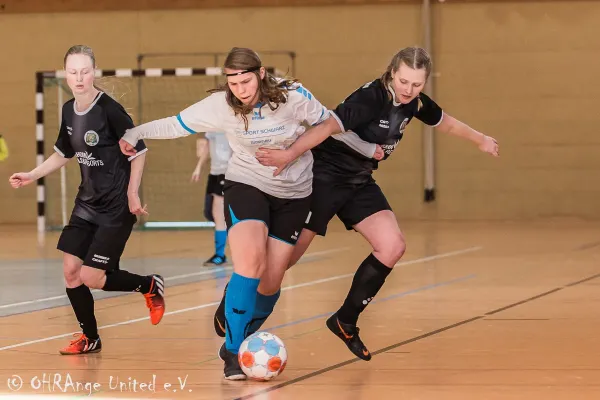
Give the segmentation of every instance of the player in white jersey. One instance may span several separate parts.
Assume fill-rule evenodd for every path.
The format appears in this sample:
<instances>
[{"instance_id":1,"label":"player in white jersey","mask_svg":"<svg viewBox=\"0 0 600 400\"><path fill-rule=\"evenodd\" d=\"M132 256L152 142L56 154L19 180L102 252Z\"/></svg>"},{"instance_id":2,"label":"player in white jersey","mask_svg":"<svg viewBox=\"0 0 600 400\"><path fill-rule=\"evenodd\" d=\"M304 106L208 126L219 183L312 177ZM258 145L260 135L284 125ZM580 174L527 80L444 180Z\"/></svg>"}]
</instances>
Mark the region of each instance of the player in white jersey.
<instances>
[{"instance_id":1,"label":"player in white jersey","mask_svg":"<svg viewBox=\"0 0 600 400\"><path fill-rule=\"evenodd\" d=\"M232 152L224 132L207 132L204 138L197 139L197 150L198 162L192 175L192 182L198 182L199 181L203 164L210 159L210 172L207 180L207 184L204 208L204 216L210 221L215 222L215 231L214 235L215 247L215 253L211 258L204 262L204 266L221 266L227 264L227 259L225 253L227 234L224 210L224 194L225 174Z\"/></svg>"},{"instance_id":2,"label":"player in white jersey","mask_svg":"<svg viewBox=\"0 0 600 400\"><path fill-rule=\"evenodd\" d=\"M262 65L259 57L252 49L232 48L223 65L228 84L213 91L210 96L182 111L179 115L150 122L128 130L120 144L122 153L132 156L136 151L134 147L140 139L173 139L200 132L220 131L225 132L233 152L227 171L224 191L225 209L229 241L234 268L225 299L225 320L226 340L218 354L225 363L224 374L227 380L247 379L239 365L237 353L253 320L261 314L270 314L279 295L279 288L299 234L309 214L313 159L310 150L332 134L341 132L341 127L326 108L306 89L295 80L279 80L269 74ZM260 164L261 148L286 149L292 144L300 156L281 170ZM316 126L303 135L303 129L299 129L304 122Z\"/></svg>"}]
</instances>

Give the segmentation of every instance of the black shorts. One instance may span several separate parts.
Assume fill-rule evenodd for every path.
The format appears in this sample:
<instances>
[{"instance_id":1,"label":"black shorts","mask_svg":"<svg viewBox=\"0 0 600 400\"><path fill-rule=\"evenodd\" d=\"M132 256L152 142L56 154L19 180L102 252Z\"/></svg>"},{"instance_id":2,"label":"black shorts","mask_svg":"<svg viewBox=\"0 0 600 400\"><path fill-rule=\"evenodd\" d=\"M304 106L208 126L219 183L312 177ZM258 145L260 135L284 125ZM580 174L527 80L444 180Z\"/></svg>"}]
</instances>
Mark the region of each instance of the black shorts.
<instances>
[{"instance_id":1,"label":"black shorts","mask_svg":"<svg viewBox=\"0 0 600 400\"><path fill-rule=\"evenodd\" d=\"M207 220L214 222L214 218L212 209L213 203L213 195L224 196L225 174L219 175L210 175L208 176L204 206L204 215Z\"/></svg>"},{"instance_id":2,"label":"black shorts","mask_svg":"<svg viewBox=\"0 0 600 400\"><path fill-rule=\"evenodd\" d=\"M209 195L213 194L215 195L224 196L225 174L221 174L219 175L209 175L207 181L206 194Z\"/></svg>"},{"instance_id":3,"label":"black shorts","mask_svg":"<svg viewBox=\"0 0 600 400\"><path fill-rule=\"evenodd\" d=\"M57 249L77 257L83 260L83 265L109 271L119 269L119 261L129 237L132 231L135 221L129 222L125 222L120 226L100 226L74 215L72 215L68 224L63 230L58 242Z\"/></svg>"},{"instance_id":4,"label":"black shorts","mask_svg":"<svg viewBox=\"0 0 600 400\"><path fill-rule=\"evenodd\" d=\"M228 229L243 220L258 220L264 222L268 229L269 236L282 241L291 245L295 245L309 213L311 197L296 199L283 199L269 195L252 186L237 182L225 181L225 216Z\"/></svg>"},{"instance_id":5,"label":"black shorts","mask_svg":"<svg viewBox=\"0 0 600 400\"><path fill-rule=\"evenodd\" d=\"M354 226L366 218L380 211L392 209L379 186L372 180L366 183L356 184L341 182L324 181L313 178L313 189L310 218L304 227L322 236L326 235L328 222L336 215L344 224L347 230L352 230Z\"/></svg>"}]
</instances>

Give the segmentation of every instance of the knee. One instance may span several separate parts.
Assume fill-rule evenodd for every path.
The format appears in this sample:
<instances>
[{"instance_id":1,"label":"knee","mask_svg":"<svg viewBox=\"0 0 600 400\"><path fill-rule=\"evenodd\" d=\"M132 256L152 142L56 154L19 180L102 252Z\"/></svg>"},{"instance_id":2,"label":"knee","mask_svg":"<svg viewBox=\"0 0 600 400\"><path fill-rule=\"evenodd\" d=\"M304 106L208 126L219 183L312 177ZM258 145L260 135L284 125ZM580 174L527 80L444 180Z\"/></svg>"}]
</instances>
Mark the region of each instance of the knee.
<instances>
[{"instance_id":1,"label":"knee","mask_svg":"<svg viewBox=\"0 0 600 400\"><path fill-rule=\"evenodd\" d=\"M256 278L260 278L266 267L266 253L258 251L256 252L248 253L241 262L234 265L234 271L248 277Z\"/></svg>"},{"instance_id":2,"label":"knee","mask_svg":"<svg viewBox=\"0 0 600 400\"><path fill-rule=\"evenodd\" d=\"M103 271L97 270L87 267L82 267L80 272L79 277L83 284L90 288L95 289L102 289L104 286L104 275Z\"/></svg>"},{"instance_id":3,"label":"knee","mask_svg":"<svg viewBox=\"0 0 600 400\"><path fill-rule=\"evenodd\" d=\"M82 282L80 278L80 272L81 266L77 262L73 262L65 261L63 264L63 270L66 287L73 288L80 286Z\"/></svg>"},{"instance_id":4,"label":"knee","mask_svg":"<svg viewBox=\"0 0 600 400\"><path fill-rule=\"evenodd\" d=\"M391 256L395 260L394 263L399 261L403 256L406 250L406 242L404 236L400 233L393 238L391 246Z\"/></svg>"},{"instance_id":5,"label":"knee","mask_svg":"<svg viewBox=\"0 0 600 400\"><path fill-rule=\"evenodd\" d=\"M406 243L404 237L401 232L396 234L391 235L386 238L385 242L381 244L378 249L374 249L378 253L378 257L382 263L391 268L402 258L406 250Z\"/></svg>"},{"instance_id":6,"label":"knee","mask_svg":"<svg viewBox=\"0 0 600 400\"><path fill-rule=\"evenodd\" d=\"M258 287L258 292L263 295L266 296L271 296L279 292L281 286L281 282L276 282L269 280L265 279L261 279L260 283Z\"/></svg>"}]
</instances>

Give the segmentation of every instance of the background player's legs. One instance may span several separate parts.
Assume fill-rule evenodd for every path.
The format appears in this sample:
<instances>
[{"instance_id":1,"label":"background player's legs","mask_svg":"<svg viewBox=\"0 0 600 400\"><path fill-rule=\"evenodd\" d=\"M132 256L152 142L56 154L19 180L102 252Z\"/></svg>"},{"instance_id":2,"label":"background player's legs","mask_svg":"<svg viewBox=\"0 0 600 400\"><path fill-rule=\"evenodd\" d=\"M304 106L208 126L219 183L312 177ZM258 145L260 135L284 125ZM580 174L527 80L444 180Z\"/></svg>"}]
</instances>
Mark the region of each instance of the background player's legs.
<instances>
[{"instance_id":1,"label":"background player's legs","mask_svg":"<svg viewBox=\"0 0 600 400\"><path fill-rule=\"evenodd\" d=\"M227 261L225 254L225 249L227 241L227 229L224 211L224 197L216 194L212 194L212 214L215 225L214 239L215 245L215 255L203 265L216 265L216 266L225 264Z\"/></svg>"},{"instance_id":2,"label":"background player's legs","mask_svg":"<svg viewBox=\"0 0 600 400\"><path fill-rule=\"evenodd\" d=\"M249 335L259 330L262 325L271 314L280 295L280 287L286 271L290 262L290 258L296 247L269 236L267 244L267 266L264 272L261 276L254 313L248 332Z\"/></svg>"}]
</instances>

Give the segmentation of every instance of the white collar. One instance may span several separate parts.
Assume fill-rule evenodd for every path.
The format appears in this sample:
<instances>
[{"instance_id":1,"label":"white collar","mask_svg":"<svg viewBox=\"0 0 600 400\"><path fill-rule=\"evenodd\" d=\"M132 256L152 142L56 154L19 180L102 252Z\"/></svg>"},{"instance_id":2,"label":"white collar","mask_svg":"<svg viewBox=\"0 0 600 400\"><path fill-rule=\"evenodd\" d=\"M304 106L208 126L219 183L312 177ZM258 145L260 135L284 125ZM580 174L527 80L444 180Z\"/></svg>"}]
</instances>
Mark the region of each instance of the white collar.
<instances>
[{"instance_id":1,"label":"white collar","mask_svg":"<svg viewBox=\"0 0 600 400\"><path fill-rule=\"evenodd\" d=\"M398 106L402 105L402 103L396 102L396 97L395 92L391 84L388 84L387 88L391 94L392 96L393 104L394 106Z\"/></svg>"}]
</instances>

